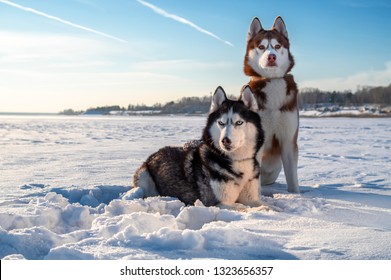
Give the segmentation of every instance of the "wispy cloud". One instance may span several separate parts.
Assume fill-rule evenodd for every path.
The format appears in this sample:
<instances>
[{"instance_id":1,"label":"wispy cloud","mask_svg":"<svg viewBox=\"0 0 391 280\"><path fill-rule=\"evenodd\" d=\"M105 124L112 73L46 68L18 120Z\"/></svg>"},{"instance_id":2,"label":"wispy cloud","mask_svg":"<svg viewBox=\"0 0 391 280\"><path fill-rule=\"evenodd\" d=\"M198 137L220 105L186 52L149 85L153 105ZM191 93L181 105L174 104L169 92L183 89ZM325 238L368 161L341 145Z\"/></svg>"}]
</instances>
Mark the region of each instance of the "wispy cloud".
<instances>
[{"instance_id":1,"label":"wispy cloud","mask_svg":"<svg viewBox=\"0 0 391 280\"><path fill-rule=\"evenodd\" d=\"M29 7L23 6L13 2L5 0L0 0L0 3L2 3L16 8L27 12L33 13L40 16L59 22L66 25L86 31L92 33L111 39L117 41L124 43L127 43L127 41L122 39L103 32L87 27L71 22L55 16L47 14Z\"/></svg>"},{"instance_id":2,"label":"wispy cloud","mask_svg":"<svg viewBox=\"0 0 391 280\"><path fill-rule=\"evenodd\" d=\"M31 70L55 66L75 64L81 65L84 64L97 64L118 50L127 49L128 45L119 44L116 46L102 42L98 43L96 38L88 38L66 34L61 34L26 32L4 31L0 30L0 63L0 69L18 69Z\"/></svg>"},{"instance_id":3,"label":"wispy cloud","mask_svg":"<svg viewBox=\"0 0 391 280\"><path fill-rule=\"evenodd\" d=\"M326 78L322 79L310 80L306 80L299 82L301 88L318 88L322 90L330 90L328 91L337 90L350 90L354 92L357 88L358 85L365 86L388 86L391 81L391 61L385 62L385 68L380 70L376 70L370 69L366 71L359 72L355 74L345 77Z\"/></svg>"},{"instance_id":4,"label":"wispy cloud","mask_svg":"<svg viewBox=\"0 0 391 280\"><path fill-rule=\"evenodd\" d=\"M174 14L169 13L166 11L154 5L142 0L136 0L136 1L152 10L156 13L165 17L189 26L195 29L200 32L212 37L232 47L234 47L234 45L230 42L222 39L213 33L207 30L202 28L196 24L184 18Z\"/></svg>"}]
</instances>

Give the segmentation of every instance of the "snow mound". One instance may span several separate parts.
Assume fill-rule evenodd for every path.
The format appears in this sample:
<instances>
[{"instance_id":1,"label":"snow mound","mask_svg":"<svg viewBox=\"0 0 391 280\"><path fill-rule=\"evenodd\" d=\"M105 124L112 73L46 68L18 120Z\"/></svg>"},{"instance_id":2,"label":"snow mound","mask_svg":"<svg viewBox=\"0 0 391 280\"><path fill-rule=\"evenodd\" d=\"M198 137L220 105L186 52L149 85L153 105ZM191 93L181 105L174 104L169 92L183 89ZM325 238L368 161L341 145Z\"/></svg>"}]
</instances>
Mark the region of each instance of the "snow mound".
<instances>
[{"instance_id":1,"label":"snow mound","mask_svg":"<svg viewBox=\"0 0 391 280\"><path fill-rule=\"evenodd\" d=\"M81 205L85 205L93 207L98 207L101 203L108 204L112 200L119 197L123 193L130 189L129 187L119 186L99 186L87 188L81 188L73 186L74 187L59 188L55 188L51 189L51 191L61 195L68 199L70 203L80 203Z\"/></svg>"},{"instance_id":2,"label":"snow mound","mask_svg":"<svg viewBox=\"0 0 391 280\"><path fill-rule=\"evenodd\" d=\"M389 257L390 245L376 246L376 252L359 254L354 242L365 242L370 234L372 240L387 240L390 236L390 232L379 230L378 226L381 222L384 227L391 229L390 222L381 214L376 220L372 219L381 209L364 207L359 203L343 204L334 198L330 192L331 199L324 198L318 186L306 188L301 195L285 193L280 184L268 189L262 200L271 205L280 208L282 212L262 211L246 213L211 207L204 207L201 202L191 206L186 206L177 199L168 197L151 197L144 199L138 198L139 193L136 189L122 193L127 187L92 187L88 189L79 190L75 187L49 189L45 187L37 187L43 192L31 198L24 210L11 213L0 213L0 257L7 259L117 259L206 258L249 259L346 258L356 253L366 258L380 258ZM372 220L373 228L363 226L360 217ZM348 219L354 227L348 227L343 223ZM345 235L350 235L353 241L345 241ZM327 238L322 233L327 232ZM338 245L336 250L335 241Z\"/></svg>"},{"instance_id":3,"label":"snow mound","mask_svg":"<svg viewBox=\"0 0 391 280\"><path fill-rule=\"evenodd\" d=\"M11 259L78 259L139 258L194 258L205 257L237 259L243 258L250 259L292 259L297 258L284 248L284 238L270 238L270 229L261 229L258 224L273 220L279 220L277 212L270 211L245 213L212 207L206 207L199 203L194 206L186 206L177 199L168 197L152 197L145 199L135 198L129 201L129 195L117 193L128 188L117 187L96 187L80 190L73 187L52 189L43 196L38 195L29 202L30 209L23 213L0 213L0 257ZM261 198L269 203L282 209L286 215L313 215L327 208L327 203L322 199L282 193ZM109 253L99 252L98 248L106 248ZM138 190L130 190L131 196ZM109 200L108 204L99 201ZM92 198L96 198L98 205Z\"/></svg>"}]
</instances>

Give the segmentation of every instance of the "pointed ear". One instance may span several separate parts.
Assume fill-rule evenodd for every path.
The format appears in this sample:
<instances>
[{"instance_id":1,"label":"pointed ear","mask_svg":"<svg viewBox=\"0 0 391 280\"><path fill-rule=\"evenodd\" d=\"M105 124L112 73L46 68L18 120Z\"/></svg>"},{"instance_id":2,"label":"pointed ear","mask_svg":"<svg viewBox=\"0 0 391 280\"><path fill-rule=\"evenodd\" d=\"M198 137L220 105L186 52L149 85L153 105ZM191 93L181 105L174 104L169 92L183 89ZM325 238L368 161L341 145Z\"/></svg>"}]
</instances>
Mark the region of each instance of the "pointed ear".
<instances>
[{"instance_id":1,"label":"pointed ear","mask_svg":"<svg viewBox=\"0 0 391 280\"><path fill-rule=\"evenodd\" d=\"M262 30L263 30L263 28L260 21L257 17L253 17L255 18L253 19L248 32L248 36L247 41L251 40L252 38Z\"/></svg>"},{"instance_id":2,"label":"pointed ear","mask_svg":"<svg viewBox=\"0 0 391 280\"><path fill-rule=\"evenodd\" d=\"M279 15L275 20L273 25L273 29L277 29L276 30L287 38L288 38L288 33L285 24L283 20Z\"/></svg>"},{"instance_id":3,"label":"pointed ear","mask_svg":"<svg viewBox=\"0 0 391 280\"><path fill-rule=\"evenodd\" d=\"M227 98L226 94L224 90L220 85L215 91L214 95L213 96L211 105L210 112L211 113L215 111L220 107L223 102L227 100Z\"/></svg>"},{"instance_id":4,"label":"pointed ear","mask_svg":"<svg viewBox=\"0 0 391 280\"><path fill-rule=\"evenodd\" d=\"M258 110L258 105L256 100L250 87L251 86L245 85L242 89L240 99L244 103L246 107L255 112L259 111Z\"/></svg>"}]
</instances>

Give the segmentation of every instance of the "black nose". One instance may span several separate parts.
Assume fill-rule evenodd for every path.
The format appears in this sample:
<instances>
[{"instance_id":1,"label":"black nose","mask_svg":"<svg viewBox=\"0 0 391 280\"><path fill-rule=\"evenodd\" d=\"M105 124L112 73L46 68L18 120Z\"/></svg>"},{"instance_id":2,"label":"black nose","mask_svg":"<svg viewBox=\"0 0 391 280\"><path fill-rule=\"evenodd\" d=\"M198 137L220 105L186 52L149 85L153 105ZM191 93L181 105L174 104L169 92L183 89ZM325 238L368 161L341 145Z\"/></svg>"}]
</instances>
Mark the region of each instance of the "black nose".
<instances>
[{"instance_id":1,"label":"black nose","mask_svg":"<svg viewBox=\"0 0 391 280\"><path fill-rule=\"evenodd\" d=\"M268 62L275 62L276 60L276 55L274 54L269 54L268 57Z\"/></svg>"},{"instance_id":2,"label":"black nose","mask_svg":"<svg viewBox=\"0 0 391 280\"><path fill-rule=\"evenodd\" d=\"M228 137L224 137L222 140L222 144L225 146L230 146L232 142Z\"/></svg>"}]
</instances>

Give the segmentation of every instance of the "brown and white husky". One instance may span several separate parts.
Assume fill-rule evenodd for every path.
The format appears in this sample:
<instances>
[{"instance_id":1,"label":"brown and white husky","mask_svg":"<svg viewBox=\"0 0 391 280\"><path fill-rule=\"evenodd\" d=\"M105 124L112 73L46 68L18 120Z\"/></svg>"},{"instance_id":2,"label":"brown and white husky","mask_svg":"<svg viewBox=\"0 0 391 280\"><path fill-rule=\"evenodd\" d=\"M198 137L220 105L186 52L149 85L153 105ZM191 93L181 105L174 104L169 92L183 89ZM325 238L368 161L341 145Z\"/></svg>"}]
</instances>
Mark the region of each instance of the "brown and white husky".
<instances>
[{"instance_id":1,"label":"brown and white husky","mask_svg":"<svg viewBox=\"0 0 391 280\"><path fill-rule=\"evenodd\" d=\"M281 17L277 17L271 30L265 30L262 26L259 18L254 18L251 24L248 34L247 47L244 62L244 73L252 78L248 84L251 88L257 101L259 109L259 114L262 120L262 125L265 132L265 137L264 148L258 159L261 165L261 184L266 185L274 183L278 176L283 166L289 193L299 193L299 189L297 172L298 162L298 149L297 140L298 136L299 120L297 104L297 86L292 75L288 74L294 65L294 60L290 52L288 35L285 24Z\"/></svg>"}]
</instances>

